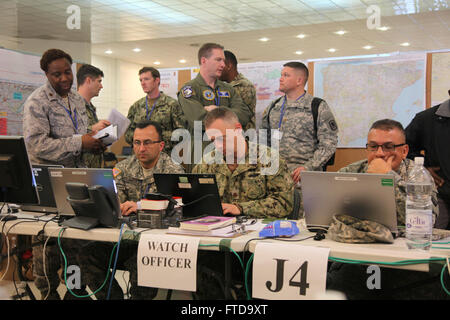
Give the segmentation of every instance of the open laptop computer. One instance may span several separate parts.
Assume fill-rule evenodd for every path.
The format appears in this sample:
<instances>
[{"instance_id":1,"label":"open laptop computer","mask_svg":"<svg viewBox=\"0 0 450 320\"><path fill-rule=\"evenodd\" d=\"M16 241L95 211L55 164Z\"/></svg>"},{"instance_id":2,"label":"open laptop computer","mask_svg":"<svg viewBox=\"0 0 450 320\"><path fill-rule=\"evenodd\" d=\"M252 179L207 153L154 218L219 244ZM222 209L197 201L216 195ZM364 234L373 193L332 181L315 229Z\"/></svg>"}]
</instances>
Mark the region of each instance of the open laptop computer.
<instances>
[{"instance_id":1,"label":"open laptop computer","mask_svg":"<svg viewBox=\"0 0 450 320\"><path fill-rule=\"evenodd\" d=\"M114 179L113 178L112 169L81 168L49 168L50 179L56 203L58 214L64 216L74 216L75 212L67 199L68 195L66 188L66 183L70 182L83 183L89 186L101 185L109 192L117 195L117 191ZM116 197L117 203L120 207L118 198Z\"/></svg>"},{"instance_id":2,"label":"open laptop computer","mask_svg":"<svg viewBox=\"0 0 450 320\"><path fill-rule=\"evenodd\" d=\"M301 183L303 204L305 213L305 221L308 228L313 230L315 227L328 228L332 221L332 217L336 214L346 214L361 219L375 221L389 228L394 235L398 232L397 227L397 218L394 185L394 177L388 174L347 173L302 171Z\"/></svg>"},{"instance_id":3,"label":"open laptop computer","mask_svg":"<svg viewBox=\"0 0 450 320\"><path fill-rule=\"evenodd\" d=\"M33 205L22 205L21 210L25 211L29 211L47 213L57 213L57 207L50 181L49 173L48 168L64 168L60 165L55 165L33 164L32 169L36 182L36 186L38 191L39 199L39 204Z\"/></svg>"},{"instance_id":4,"label":"open laptop computer","mask_svg":"<svg viewBox=\"0 0 450 320\"><path fill-rule=\"evenodd\" d=\"M170 174L154 173L153 175L158 192L163 194L182 197L183 204L185 205L183 208L183 218L191 218L204 215L213 216L223 216L223 212L220 197L218 190L215 174Z\"/></svg>"}]
</instances>

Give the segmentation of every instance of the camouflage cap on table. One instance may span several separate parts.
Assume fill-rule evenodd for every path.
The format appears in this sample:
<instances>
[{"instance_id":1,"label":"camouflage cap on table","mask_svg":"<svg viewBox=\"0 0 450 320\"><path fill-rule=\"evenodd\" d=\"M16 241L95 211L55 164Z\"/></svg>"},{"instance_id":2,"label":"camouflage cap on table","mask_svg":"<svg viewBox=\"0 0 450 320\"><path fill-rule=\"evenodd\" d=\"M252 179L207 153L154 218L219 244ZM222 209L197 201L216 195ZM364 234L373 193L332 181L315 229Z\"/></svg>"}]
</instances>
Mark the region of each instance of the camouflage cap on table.
<instances>
[{"instance_id":1,"label":"camouflage cap on table","mask_svg":"<svg viewBox=\"0 0 450 320\"><path fill-rule=\"evenodd\" d=\"M373 221L362 220L346 215L335 215L331 224L328 230L328 234L331 239L335 241L349 243L371 243L378 242L393 243L394 240L390 230L383 225Z\"/></svg>"}]
</instances>

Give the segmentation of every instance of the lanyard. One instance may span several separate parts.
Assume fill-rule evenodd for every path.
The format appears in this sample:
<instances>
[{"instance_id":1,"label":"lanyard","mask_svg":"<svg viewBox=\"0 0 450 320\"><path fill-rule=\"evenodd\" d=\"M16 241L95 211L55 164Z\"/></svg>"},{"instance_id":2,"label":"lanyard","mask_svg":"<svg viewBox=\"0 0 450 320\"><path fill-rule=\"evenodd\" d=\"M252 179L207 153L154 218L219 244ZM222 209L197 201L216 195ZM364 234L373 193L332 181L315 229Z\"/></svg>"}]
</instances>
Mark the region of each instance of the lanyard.
<instances>
[{"instance_id":1,"label":"lanyard","mask_svg":"<svg viewBox=\"0 0 450 320\"><path fill-rule=\"evenodd\" d=\"M151 109L150 113L149 115L148 106L148 96L146 96L146 119L149 120L155 107L158 100L160 96L159 94L155 101Z\"/></svg>"},{"instance_id":2,"label":"lanyard","mask_svg":"<svg viewBox=\"0 0 450 320\"><path fill-rule=\"evenodd\" d=\"M287 100L286 95L285 95L283 103L281 109L279 122L278 126L278 130L282 129L281 128L281 126L284 115L285 109L284 111L285 104ZM296 101L296 102L303 97L306 93L306 91L294 101Z\"/></svg>"},{"instance_id":3,"label":"lanyard","mask_svg":"<svg viewBox=\"0 0 450 320\"><path fill-rule=\"evenodd\" d=\"M220 102L219 89L216 89L214 90L215 94L215 104L216 106L220 106Z\"/></svg>"},{"instance_id":4,"label":"lanyard","mask_svg":"<svg viewBox=\"0 0 450 320\"><path fill-rule=\"evenodd\" d=\"M77 113L75 108L73 112L74 116L73 118L72 116L72 112L71 114L70 109L68 109L62 104L61 104L66 112L69 116L75 128L77 133L78 133L78 128ZM70 108L70 104L69 99L68 97L69 108Z\"/></svg>"}]
</instances>

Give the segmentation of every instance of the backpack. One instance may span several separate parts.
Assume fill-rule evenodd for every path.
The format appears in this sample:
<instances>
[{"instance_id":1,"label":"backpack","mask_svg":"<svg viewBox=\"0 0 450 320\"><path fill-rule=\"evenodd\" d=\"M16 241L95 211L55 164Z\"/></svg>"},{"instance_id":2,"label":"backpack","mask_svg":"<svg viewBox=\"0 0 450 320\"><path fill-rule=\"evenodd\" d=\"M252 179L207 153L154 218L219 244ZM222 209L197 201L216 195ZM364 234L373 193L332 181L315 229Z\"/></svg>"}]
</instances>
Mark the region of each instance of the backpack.
<instances>
[{"instance_id":1,"label":"backpack","mask_svg":"<svg viewBox=\"0 0 450 320\"><path fill-rule=\"evenodd\" d=\"M314 132L316 140L318 140L317 133L317 127L318 109L320 104L323 100L320 98L314 97L312 101L312 111L314 126ZM325 164L322 168L323 168L323 171L326 171L327 166L330 166L334 164L335 156L336 152L333 153L333 154Z\"/></svg>"},{"instance_id":2,"label":"backpack","mask_svg":"<svg viewBox=\"0 0 450 320\"><path fill-rule=\"evenodd\" d=\"M311 105L313 118L314 128L314 135L316 140L318 140L317 133L318 128L317 127L318 109L320 104L323 100L323 99L315 97L314 97ZM267 116L268 128L270 128L270 113L272 109L280 100L283 96L277 99L273 102L269 108ZM323 167L322 166L323 171L326 171L326 167L334 164L335 157L335 153L333 153L333 154ZM269 129L268 145L270 146L271 137L270 136L270 131Z\"/></svg>"}]
</instances>

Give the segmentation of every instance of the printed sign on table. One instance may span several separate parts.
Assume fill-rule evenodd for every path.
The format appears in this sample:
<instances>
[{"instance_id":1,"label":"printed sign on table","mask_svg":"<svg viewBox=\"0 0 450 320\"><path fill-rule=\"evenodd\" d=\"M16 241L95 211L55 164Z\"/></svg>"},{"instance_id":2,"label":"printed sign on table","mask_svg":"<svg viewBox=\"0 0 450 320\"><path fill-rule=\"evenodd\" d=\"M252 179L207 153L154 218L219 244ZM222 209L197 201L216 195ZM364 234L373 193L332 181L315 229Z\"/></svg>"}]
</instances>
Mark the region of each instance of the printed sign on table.
<instances>
[{"instance_id":1,"label":"printed sign on table","mask_svg":"<svg viewBox=\"0 0 450 320\"><path fill-rule=\"evenodd\" d=\"M199 240L198 238L167 235L162 235L142 234L139 243L137 260L138 282L138 286L144 286L189 291L196 291L197 256Z\"/></svg>"},{"instance_id":2,"label":"printed sign on table","mask_svg":"<svg viewBox=\"0 0 450 320\"><path fill-rule=\"evenodd\" d=\"M257 298L277 300L291 300L314 299L314 297L324 293L326 288L326 280L328 256L330 251L330 248L322 248L283 243L281 244L277 243L259 243L256 245L253 265L253 297Z\"/></svg>"}]
</instances>

